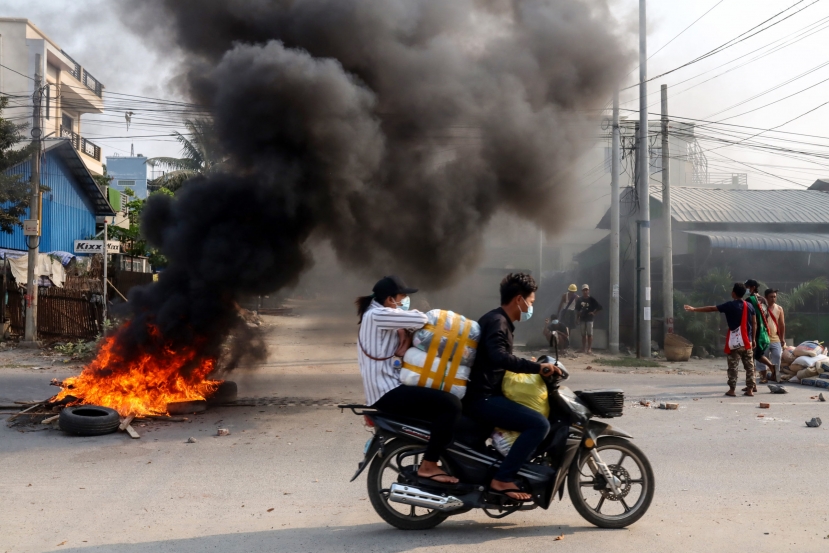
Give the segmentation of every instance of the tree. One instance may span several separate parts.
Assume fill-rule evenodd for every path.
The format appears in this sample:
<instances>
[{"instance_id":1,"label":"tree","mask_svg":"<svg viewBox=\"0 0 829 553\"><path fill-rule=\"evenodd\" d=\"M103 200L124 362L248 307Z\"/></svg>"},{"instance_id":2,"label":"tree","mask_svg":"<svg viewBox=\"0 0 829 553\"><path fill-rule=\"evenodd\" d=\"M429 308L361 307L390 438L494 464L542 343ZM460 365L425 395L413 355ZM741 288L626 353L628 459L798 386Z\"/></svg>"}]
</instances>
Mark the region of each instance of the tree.
<instances>
[{"instance_id":1,"label":"tree","mask_svg":"<svg viewBox=\"0 0 829 553\"><path fill-rule=\"evenodd\" d=\"M21 133L29 125L15 123L2 117L2 112L8 105L8 97L0 97L0 230L7 233L12 233L15 226L22 226L21 216L26 215L31 195L30 183L23 179L22 175L14 175L4 174L7 169L30 158L33 150L33 143L23 148L14 147L25 139Z\"/></svg>"},{"instance_id":2,"label":"tree","mask_svg":"<svg viewBox=\"0 0 829 553\"><path fill-rule=\"evenodd\" d=\"M218 171L224 163L212 120L206 119L185 120L185 125L189 132L190 138L176 132L175 137L182 146L182 158L160 157L151 158L146 162L152 167L157 167L166 171L163 175L149 182L150 188L158 189L163 188L173 191L177 190L186 180L198 175L205 175Z\"/></svg>"}]
</instances>

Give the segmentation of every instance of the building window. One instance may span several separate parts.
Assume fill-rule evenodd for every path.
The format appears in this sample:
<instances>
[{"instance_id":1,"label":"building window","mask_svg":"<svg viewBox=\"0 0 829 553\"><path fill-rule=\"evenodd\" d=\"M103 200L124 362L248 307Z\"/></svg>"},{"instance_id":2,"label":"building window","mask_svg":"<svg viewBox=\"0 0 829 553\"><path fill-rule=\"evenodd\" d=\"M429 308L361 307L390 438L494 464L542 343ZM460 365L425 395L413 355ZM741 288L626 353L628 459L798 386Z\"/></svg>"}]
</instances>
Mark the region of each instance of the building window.
<instances>
[{"instance_id":1,"label":"building window","mask_svg":"<svg viewBox=\"0 0 829 553\"><path fill-rule=\"evenodd\" d=\"M74 119L66 114L62 114L62 118L61 125L66 131L74 132Z\"/></svg>"},{"instance_id":2,"label":"building window","mask_svg":"<svg viewBox=\"0 0 829 553\"><path fill-rule=\"evenodd\" d=\"M133 180L118 180L118 186L126 188L127 187L134 188L137 181Z\"/></svg>"}]
</instances>

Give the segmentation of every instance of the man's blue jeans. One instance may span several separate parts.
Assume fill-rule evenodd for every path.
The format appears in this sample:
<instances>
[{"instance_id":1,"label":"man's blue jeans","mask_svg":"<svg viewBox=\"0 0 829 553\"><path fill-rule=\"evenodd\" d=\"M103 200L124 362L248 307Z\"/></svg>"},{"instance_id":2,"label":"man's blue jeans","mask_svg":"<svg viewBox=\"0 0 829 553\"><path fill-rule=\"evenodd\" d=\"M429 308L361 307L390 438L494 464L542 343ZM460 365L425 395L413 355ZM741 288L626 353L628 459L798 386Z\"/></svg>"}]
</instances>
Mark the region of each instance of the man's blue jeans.
<instances>
[{"instance_id":1,"label":"man's blue jeans","mask_svg":"<svg viewBox=\"0 0 829 553\"><path fill-rule=\"evenodd\" d=\"M467 412L471 417L488 425L506 430L517 431L521 433L512 446L508 454L501 464L493 479L505 482L512 482L520 468L532 455L550 431L550 423L542 414L508 399L503 396L492 396L487 398L480 399L468 405Z\"/></svg>"}]
</instances>

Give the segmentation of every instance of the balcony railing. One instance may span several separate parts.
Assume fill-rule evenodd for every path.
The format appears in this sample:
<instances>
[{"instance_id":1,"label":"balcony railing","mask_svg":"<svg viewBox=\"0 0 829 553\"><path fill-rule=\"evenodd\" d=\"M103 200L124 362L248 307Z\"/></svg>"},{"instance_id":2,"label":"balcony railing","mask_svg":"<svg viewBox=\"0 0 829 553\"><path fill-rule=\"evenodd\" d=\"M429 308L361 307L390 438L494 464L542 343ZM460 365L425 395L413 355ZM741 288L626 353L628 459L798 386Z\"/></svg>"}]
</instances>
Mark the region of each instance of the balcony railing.
<instances>
[{"instance_id":1,"label":"balcony railing","mask_svg":"<svg viewBox=\"0 0 829 553\"><path fill-rule=\"evenodd\" d=\"M78 63L68 55L65 51L61 50L62 54L71 62L72 68L68 72L79 81L80 81L89 89L99 97L102 97L103 86L101 82L96 79Z\"/></svg>"},{"instance_id":2,"label":"balcony railing","mask_svg":"<svg viewBox=\"0 0 829 553\"><path fill-rule=\"evenodd\" d=\"M75 149L98 161L101 160L101 148L73 131L61 126L60 129L60 136L66 138L70 139Z\"/></svg>"},{"instance_id":3,"label":"balcony railing","mask_svg":"<svg viewBox=\"0 0 829 553\"><path fill-rule=\"evenodd\" d=\"M88 88L94 92L98 97L102 97L103 85L96 79L84 69L83 72L83 84Z\"/></svg>"},{"instance_id":4,"label":"balcony railing","mask_svg":"<svg viewBox=\"0 0 829 553\"><path fill-rule=\"evenodd\" d=\"M68 55L65 51L61 50L62 53L70 60L73 65L73 69L68 72L79 81L81 80L81 67L79 63L78 63Z\"/></svg>"}]
</instances>

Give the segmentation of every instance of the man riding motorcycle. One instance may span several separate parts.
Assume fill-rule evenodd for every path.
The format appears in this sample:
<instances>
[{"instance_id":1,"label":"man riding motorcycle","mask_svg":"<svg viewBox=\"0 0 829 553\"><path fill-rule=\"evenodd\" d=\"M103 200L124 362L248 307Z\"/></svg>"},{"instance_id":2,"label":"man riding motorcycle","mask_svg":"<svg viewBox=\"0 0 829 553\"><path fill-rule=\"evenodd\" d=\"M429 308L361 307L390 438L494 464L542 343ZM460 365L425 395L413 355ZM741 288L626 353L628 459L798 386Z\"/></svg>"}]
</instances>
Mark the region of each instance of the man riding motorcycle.
<instances>
[{"instance_id":1,"label":"man riding motorcycle","mask_svg":"<svg viewBox=\"0 0 829 553\"><path fill-rule=\"evenodd\" d=\"M502 391L502 381L507 370L517 373L540 374L544 376L561 373L558 367L551 363L539 363L513 356L514 321L528 321L532 315L537 285L531 276L521 273L507 275L500 283L501 306L480 317L481 337L464 400L464 412L474 419L489 426L521 432L490 483L490 490L518 501L529 501L532 496L517 485L515 480L518 470L533 454L549 433L551 426L549 421L540 413L506 398Z\"/></svg>"}]
</instances>

